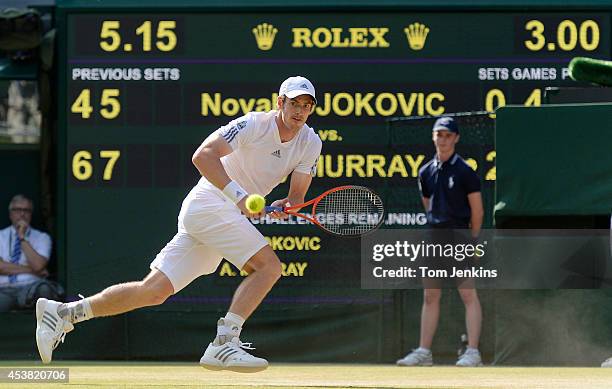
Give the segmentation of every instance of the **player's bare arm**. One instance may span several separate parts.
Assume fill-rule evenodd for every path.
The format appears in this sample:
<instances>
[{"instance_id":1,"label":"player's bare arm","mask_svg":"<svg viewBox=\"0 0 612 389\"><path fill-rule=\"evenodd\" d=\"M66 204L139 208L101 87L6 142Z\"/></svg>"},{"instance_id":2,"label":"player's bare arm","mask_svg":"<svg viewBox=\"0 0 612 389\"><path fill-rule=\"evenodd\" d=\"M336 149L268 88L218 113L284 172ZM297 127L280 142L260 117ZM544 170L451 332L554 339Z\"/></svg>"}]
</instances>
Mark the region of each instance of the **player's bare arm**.
<instances>
[{"instance_id":1,"label":"player's bare arm","mask_svg":"<svg viewBox=\"0 0 612 389\"><path fill-rule=\"evenodd\" d=\"M312 181L312 177L310 174L295 172L293 172L291 177L289 193L287 199L290 203L295 204L299 204L303 203L307 192L309 188Z\"/></svg>"},{"instance_id":2,"label":"player's bare arm","mask_svg":"<svg viewBox=\"0 0 612 389\"><path fill-rule=\"evenodd\" d=\"M471 212L471 216L470 223L471 233L473 237L477 237L480 233L481 227L483 222L484 214L484 210L482 200L481 192L474 192L469 194L468 195L468 201L470 206Z\"/></svg>"},{"instance_id":3,"label":"player's bare arm","mask_svg":"<svg viewBox=\"0 0 612 389\"><path fill-rule=\"evenodd\" d=\"M279 207L288 206L295 204L303 204L307 192L312 181L312 176L309 174L296 172L294 171L291 176L289 193L286 198L276 200L270 205ZM281 212L274 212L270 214L274 218L285 218L289 215Z\"/></svg>"},{"instance_id":4,"label":"player's bare arm","mask_svg":"<svg viewBox=\"0 0 612 389\"><path fill-rule=\"evenodd\" d=\"M201 174L210 182L218 188L222 190L232 181L221 163L221 158L231 153L233 150L224 138L216 133L211 133L197 149L192 157L192 162ZM251 217L260 217L262 213L253 213L248 210L245 204L246 200L246 196L236 204L243 213Z\"/></svg>"},{"instance_id":5,"label":"player's bare arm","mask_svg":"<svg viewBox=\"0 0 612 389\"><path fill-rule=\"evenodd\" d=\"M194 153L192 157L192 162L201 174L211 183L221 190L231 181L222 164L220 159L224 156L229 154L233 151L231 147L224 138L215 133L211 133L203 142Z\"/></svg>"}]
</instances>

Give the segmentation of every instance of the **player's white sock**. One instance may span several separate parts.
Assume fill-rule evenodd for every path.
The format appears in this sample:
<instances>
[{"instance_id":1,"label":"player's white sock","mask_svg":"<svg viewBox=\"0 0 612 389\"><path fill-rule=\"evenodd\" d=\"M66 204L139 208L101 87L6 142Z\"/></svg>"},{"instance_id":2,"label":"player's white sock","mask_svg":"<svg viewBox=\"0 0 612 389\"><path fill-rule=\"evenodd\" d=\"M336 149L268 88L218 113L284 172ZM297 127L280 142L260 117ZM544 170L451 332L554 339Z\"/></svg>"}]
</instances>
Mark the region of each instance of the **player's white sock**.
<instances>
[{"instance_id":1,"label":"player's white sock","mask_svg":"<svg viewBox=\"0 0 612 389\"><path fill-rule=\"evenodd\" d=\"M244 325L245 319L238 315L231 312L227 312L224 318L225 319L230 321L236 324L240 327L241 327Z\"/></svg>"},{"instance_id":2,"label":"player's white sock","mask_svg":"<svg viewBox=\"0 0 612 389\"><path fill-rule=\"evenodd\" d=\"M217 326L217 335L213 341L213 345L218 346L230 341L235 337L240 337L240 333L242 329L245 319L238 315L228 312L224 318L219 319Z\"/></svg>"},{"instance_id":3,"label":"player's white sock","mask_svg":"<svg viewBox=\"0 0 612 389\"><path fill-rule=\"evenodd\" d=\"M81 300L68 303L61 304L58 308L58 315L62 318L74 324L80 322L88 320L94 317L90 304L87 298Z\"/></svg>"},{"instance_id":4,"label":"player's white sock","mask_svg":"<svg viewBox=\"0 0 612 389\"><path fill-rule=\"evenodd\" d=\"M416 352L420 352L427 353L427 354L431 353L431 350L427 348L419 347L419 348L414 351Z\"/></svg>"}]
</instances>

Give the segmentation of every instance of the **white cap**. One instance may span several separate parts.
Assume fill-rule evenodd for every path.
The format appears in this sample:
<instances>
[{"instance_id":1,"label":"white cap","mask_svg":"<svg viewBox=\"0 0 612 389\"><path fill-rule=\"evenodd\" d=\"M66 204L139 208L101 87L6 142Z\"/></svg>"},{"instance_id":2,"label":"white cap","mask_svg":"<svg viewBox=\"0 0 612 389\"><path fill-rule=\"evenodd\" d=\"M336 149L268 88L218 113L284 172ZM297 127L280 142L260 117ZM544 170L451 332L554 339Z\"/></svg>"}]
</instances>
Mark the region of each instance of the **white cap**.
<instances>
[{"instance_id":1,"label":"white cap","mask_svg":"<svg viewBox=\"0 0 612 389\"><path fill-rule=\"evenodd\" d=\"M279 91L279 96L286 96L290 98L294 98L300 95L306 94L311 96L314 100L316 105L317 101L315 95L315 89L313 85L309 80L304 77L300 76L294 76L286 79L281 85Z\"/></svg>"}]
</instances>

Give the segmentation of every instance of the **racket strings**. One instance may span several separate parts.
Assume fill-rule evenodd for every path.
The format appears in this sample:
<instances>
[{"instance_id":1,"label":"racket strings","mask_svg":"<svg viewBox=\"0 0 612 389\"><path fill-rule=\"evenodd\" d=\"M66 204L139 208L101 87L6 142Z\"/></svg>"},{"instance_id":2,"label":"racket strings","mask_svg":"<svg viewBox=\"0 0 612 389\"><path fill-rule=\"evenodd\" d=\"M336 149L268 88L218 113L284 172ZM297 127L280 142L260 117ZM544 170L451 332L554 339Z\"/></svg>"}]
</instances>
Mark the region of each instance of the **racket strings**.
<instances>
[{"instance_id":1,"label":"racket strings","mask_svg":"<svg viewBox=\"0 0 612 389\"><path fill-rule=\"evenodd\" d=\"M384 208L381 200L375 193L364 187L359 187L355 186L341 189L330 193L321 199L316 206L317 214L323 214L319 217L319 221L322 226L331 232L342 235L360 235L376 228L381 224L384 213Z\"/></svg>"}]
</instances>

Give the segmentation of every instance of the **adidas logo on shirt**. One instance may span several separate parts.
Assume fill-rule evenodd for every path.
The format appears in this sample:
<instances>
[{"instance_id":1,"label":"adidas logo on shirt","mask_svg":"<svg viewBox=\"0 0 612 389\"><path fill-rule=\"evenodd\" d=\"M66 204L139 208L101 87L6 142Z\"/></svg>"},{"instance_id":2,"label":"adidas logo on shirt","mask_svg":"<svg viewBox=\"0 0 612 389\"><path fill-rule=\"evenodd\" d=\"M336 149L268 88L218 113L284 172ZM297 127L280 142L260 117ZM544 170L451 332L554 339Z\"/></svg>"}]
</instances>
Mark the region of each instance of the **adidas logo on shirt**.
<instances>
[{"instance_id":1,"label":"adidas logo on shirt","mask_svg":"<svg viewBox=\"0 0 612 389\"><path fill-rule=\"evenodd\" d=\"M282 158L281 157L280 149L278 150L277 150L271 153L271 155L272 155L278 158Z\"/></svg>"}]
</instances>

